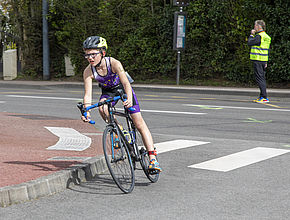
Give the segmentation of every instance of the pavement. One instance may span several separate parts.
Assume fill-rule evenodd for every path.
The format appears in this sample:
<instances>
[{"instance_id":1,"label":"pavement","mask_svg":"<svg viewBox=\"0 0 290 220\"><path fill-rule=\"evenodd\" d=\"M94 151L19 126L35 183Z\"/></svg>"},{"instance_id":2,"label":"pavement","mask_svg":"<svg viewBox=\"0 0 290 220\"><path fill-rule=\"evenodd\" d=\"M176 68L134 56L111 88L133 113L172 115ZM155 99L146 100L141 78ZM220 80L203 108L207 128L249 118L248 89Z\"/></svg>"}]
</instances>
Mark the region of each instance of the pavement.
<instances>
[{"instance_id":1,"label":"pavement","mask_svg":"<svg viewBox=\"0 0 290 220\"><path fill-rule=\"evenodd\" d=\"M0 132L1 136L0 143L0 207L4 207L50 195L63 191L72 184L77 184L90 180L97 175L103 173L106 169L105 161L102 155L101 144L102 131L101 131L78 120L24 114L20 114L0 112ZM209 87L199 86L157 85L132 84L135 91L144 91L167 92L208 94L258 96L259 92L258 88ZM47 148L56 144L60 139L46 128L49 127L55 127L61 123L67 127L75 129L81 134L90 134L91 142L91 146L83 151L78 151L60 150L54 151ZM83 82L37 81L8 81L0 80L0 88L23 88L46 89L58 87L59 88L83 88ZM269 97L290 97L290 88L288 89L267 89Z\"/></svg>"}]
</instances>

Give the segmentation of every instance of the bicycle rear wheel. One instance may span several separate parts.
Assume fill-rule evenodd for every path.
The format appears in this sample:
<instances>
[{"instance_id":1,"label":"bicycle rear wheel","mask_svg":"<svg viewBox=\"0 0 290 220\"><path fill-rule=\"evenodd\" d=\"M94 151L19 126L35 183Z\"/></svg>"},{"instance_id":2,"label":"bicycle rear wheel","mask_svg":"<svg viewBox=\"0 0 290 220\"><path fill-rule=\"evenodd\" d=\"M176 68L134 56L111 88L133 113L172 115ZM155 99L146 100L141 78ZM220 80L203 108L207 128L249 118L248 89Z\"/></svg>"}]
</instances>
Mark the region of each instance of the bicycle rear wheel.
<instances>
[{"instance_id":1,"label":"bicycle rear wheel","mask_svg":"<svg viewBox=\"0 0 290 220\"><path fill-rule=\"evenodd\" d=\"M120 136L118 136L116 131L112 126L107 126L104 131L103 136L103 148L104 154L108 168L113 179L119 188L125 193L129 193L133 190L135 183L135 178L134 171L130 155L126 146L124 139Z\"/></svg>"},{"instance_id":2,"label":"bicycle rear wheel","mask_svg":"<svg viewBox=\"0 0 290 220\"><path fill-rule=\"evenodd\" d=\"M136 140L135 140L140 152L141 158L140 162L143 170L148 179L153 183L157 182L159 178L159 171L154 173L153 173L148 169L150 160L149 157L149 156L144 144L143 143L142 137L138 130L136 130Z\"/></svg>"}]
</instances>

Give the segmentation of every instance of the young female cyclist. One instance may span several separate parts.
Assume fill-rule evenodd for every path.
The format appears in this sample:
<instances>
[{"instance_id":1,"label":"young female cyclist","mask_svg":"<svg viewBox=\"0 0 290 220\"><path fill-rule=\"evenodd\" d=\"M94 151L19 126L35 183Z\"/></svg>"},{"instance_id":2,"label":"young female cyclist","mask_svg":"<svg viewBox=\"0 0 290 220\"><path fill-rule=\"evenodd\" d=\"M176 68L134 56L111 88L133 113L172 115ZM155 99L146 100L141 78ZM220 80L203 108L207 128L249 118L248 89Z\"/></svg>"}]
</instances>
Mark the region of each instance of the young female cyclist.
<instances>
[{"instance_id":1,"label":"young female cyclist","mask_svg":"<svg viewBox=\"0 0 290 220\"><path fill-rule=\"evenodd\" d=\"M122 103L127 108L132 107L136 110L129 112L137 129L141 133L143 141L149 153L150 162L149 169L162 171L159 164L156 159L157 152L154 148L152 136L141 114L137 98L129 82L121 62L111 57L105 57L106 51L108 47L105 39L98 36L90 36L83 43L83 47L85 54L85 58L88 59L89 64L83 72L85 91L84 99L85 107L91 105L92 95L92 80L94 79L99 82L102 92L99 101L104 101L104 100L118 95L117 90L122 89L127 95L128 99ZM108 109L106 105L99 107L99 112L102 118L107 122ZM82 120L87 123L90 119L89 111L86 119L83 115Z\"/></svg>"}]
</instances>

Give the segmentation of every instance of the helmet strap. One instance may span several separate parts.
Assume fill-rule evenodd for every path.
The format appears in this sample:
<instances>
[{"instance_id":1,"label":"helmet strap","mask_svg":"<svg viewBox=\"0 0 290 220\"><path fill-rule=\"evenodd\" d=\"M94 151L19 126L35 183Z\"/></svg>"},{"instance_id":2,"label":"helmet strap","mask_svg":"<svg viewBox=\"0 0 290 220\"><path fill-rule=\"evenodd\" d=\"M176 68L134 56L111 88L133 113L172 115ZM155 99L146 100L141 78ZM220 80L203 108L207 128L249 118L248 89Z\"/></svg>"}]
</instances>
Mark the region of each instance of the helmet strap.
<instances>
[{"instance_id":1,"label":"helmet strap","mask_svg":"<svg viewBox=\"0 0 290 220\"><path fill-rule=\"evenodd\" d=\"M104 56L103 57L103 52L102 55L100 62L95 66L98 67L101 65L102 60Z\"/></svg>"}]
</instances>

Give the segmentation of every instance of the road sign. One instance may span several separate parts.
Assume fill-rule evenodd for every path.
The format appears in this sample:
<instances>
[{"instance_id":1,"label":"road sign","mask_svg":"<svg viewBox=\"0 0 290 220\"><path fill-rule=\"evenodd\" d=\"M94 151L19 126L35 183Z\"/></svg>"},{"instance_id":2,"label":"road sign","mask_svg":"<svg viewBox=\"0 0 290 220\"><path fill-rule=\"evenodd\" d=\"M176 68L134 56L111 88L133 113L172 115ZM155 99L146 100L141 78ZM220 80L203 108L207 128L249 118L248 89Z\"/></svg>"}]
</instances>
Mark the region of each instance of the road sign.
<instances>
[{"instance_id":1,"label":"road sign","mask_svg":"<svg viewBox=\"0 0 290 220\"><path fill-rule=\"evenodd\" d=\"M184 50L185 48L185 43L186 25L186 13L184 12L175 12L174 15L174 34L173 49L176 50Z\"/></svg>"}]
</instances>

